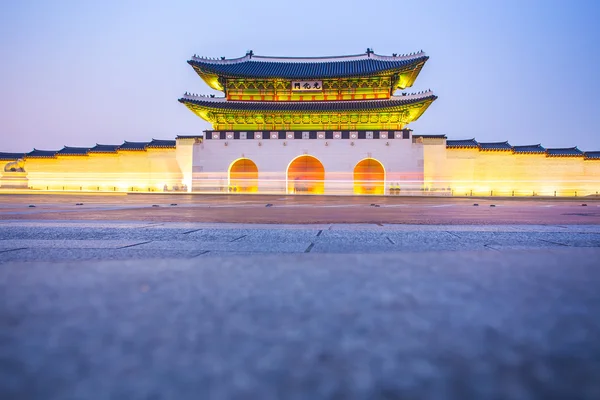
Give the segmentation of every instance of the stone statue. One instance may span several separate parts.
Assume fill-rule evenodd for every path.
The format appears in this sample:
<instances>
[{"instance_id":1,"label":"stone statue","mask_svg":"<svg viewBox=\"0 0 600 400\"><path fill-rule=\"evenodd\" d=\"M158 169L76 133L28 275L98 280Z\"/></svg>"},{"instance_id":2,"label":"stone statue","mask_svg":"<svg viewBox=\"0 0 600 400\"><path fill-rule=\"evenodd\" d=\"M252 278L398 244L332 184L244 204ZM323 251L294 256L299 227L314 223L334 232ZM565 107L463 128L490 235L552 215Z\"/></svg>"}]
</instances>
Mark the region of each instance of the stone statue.
<instances>
[{"instance_id":1,"label":"stone statue","mask_svg":"<svg viewBox=\"0 0 600 400\"><path fill-rule=\"evenodd\" d=\"M16 161L10 162L5 165L4 170L6 172L25 172L25 163L23 159L17 159Z\"/></svg>"}]
</instances>

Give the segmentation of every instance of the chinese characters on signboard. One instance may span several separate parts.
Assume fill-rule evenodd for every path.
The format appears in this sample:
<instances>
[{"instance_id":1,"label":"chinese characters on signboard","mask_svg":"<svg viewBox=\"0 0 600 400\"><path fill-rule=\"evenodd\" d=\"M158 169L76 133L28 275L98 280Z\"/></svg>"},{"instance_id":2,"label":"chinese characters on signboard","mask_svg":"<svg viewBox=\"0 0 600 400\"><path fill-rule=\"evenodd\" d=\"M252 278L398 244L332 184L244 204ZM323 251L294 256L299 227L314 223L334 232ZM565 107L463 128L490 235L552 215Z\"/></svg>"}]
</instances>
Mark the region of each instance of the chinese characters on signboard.
<instances>
[{"instance_id":1,"label":"chinese characters on signboard","mask_svg":"<svg viewBox=\"0 0 600 400\"><path fill-rule=\"evenodd\" d=\"M322 81L292 81L292 91L322 91Z\"/></svg>"}]
</instances>

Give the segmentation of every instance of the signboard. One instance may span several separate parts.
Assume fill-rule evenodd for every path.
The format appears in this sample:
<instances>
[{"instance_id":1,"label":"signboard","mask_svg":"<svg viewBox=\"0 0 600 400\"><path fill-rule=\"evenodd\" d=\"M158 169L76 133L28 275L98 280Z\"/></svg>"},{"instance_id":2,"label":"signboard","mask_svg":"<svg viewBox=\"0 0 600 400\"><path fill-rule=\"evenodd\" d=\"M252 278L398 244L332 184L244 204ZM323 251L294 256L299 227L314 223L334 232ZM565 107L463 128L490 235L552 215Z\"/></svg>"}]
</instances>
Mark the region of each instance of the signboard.
<instances>
[{"instance_id":1,"label":"signboard","mask_svg":"<svg viewBox=\"0 0 600 400\"><path fill-rule=\"evenodd\" d=\"M322 85L322 81L292 81L292 92L318 91L322 91L323 87Z\"/></svg>"}]
</instances>

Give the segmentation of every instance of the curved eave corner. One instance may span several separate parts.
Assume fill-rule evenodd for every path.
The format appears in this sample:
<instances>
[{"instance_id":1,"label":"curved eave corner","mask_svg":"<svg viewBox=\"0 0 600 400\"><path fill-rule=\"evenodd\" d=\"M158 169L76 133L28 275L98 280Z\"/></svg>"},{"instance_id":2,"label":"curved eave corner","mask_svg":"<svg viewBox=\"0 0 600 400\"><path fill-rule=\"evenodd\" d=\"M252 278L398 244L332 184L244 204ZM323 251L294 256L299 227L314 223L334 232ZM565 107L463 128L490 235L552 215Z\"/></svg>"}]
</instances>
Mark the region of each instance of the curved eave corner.
<instances>
[{"instance_id":1,"label":"curved eave corner","mask_svg":"<svg viewBox=\"0 0 600 400\"><path fill-rule=\"evenodd\" d=\"M422 106L415 109L411 113L411 122L417 121L429 107L438 97L434 95L427 99L422 103Z\"/></svg>"},{"instance_id":2,"label":"curved eave corner","mask_svg":"<svg viewBox=\"0 0 600 400\"><path fill-rule=\"evenodd\" d=\"M206 83L210 87L215 90L219 91L224 92L224 87L222 86L218 75L210 71L206 71L194 64L192 60L188 60L188 64L190 64L194 70Z\"/></svg>"},{"instance_id":3,"label":"curved eave corner","mask_svg":"<svg viewBox=\"0 0 600 400\"><path fill-rule=\"evenodd\" d=\"M397 90L403 90L407 88L412 87L423 67L429 58L428 56L425 56L424 60L416 65L414 68L408 71L401 73L397 82L395 86L392 91L393 92Z\"/></svg>"}]
</instances>

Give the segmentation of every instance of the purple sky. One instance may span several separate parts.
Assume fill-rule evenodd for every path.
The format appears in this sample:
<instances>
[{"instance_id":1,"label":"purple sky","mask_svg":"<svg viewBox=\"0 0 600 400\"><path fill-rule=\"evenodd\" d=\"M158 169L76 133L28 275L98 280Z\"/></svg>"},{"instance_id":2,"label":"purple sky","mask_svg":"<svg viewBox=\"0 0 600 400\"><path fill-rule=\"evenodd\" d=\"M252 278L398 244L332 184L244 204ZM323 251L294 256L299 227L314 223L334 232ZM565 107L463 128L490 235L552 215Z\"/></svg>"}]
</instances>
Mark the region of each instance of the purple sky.
<instances>
[{"instance_id":1,"label":"purple sky","mask_svg":"<svg viewBox=\"0 0 600 400\"><path fill-rule=\"evenodd\" d=\"M267 1L263 0L243 1L73 1L19 0L0 4L0 151L59 150L63 145L82 146L173 138L179 134L197 134L210 126L176 101L184 92L213 93L186 62L193 55L239 57L251 48L257 55L301 56L356 54L371 46L377 54L406 53L423 49L431 57L410 92L431 88L440 97L411 128L419 134L446 134L451 138L475 138L481 141L509 141L512 145L541 143L548 148L578 146L583 150L600 150L600 69L600 1L402 1Z\"/></svg>"}]
</instances>

